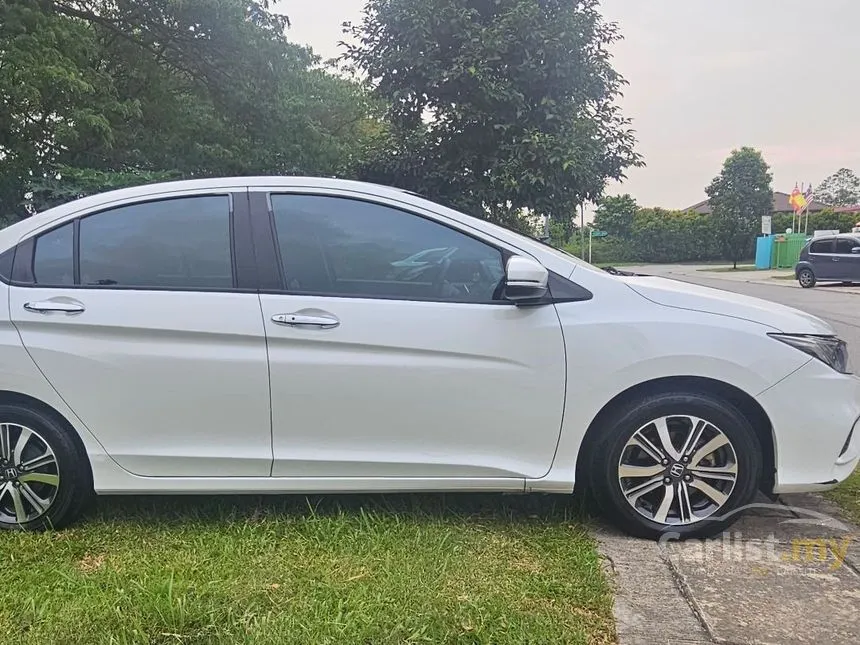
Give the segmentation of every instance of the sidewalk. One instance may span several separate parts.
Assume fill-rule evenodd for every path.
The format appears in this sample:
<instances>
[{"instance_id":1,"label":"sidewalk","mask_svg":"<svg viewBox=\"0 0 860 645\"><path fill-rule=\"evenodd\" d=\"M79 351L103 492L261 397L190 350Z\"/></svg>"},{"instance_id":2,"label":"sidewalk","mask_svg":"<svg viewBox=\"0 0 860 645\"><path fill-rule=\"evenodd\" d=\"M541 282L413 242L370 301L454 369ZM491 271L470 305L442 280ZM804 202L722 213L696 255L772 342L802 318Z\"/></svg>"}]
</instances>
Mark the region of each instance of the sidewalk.
<instances>
[{"instance_id":1,"label":"sidewalk","mask_svg":"<svg viewBox=\"0 0 860 645\"><path fill-rule=\"evenodd\" d=\"M596 532L601 552L608 560L616 588L615 613L619 645L697 645L715 643L734 645L785 645L807 643L836 645L857 643L860 632L860 531L839 518L837 508L817 495L785 495L776 504L760 497L758 508L748 511L718 539L665 543L630 539L610 528L602 527Z\"/></svg>"},{"instance_id":2,"label":"sidewalk","mask_svg":"<svg viewBox=\"0 0 860 645\"><path fill-rule=\"evenodd\" d=\"M789 270L755 270L725 271L725 267L710 265L644 265L638 266L623 267L624 270L652 275L672 277L680 279L694 276L700 279L719 280L763 284L797 289L801 289L797 281L793 279L793 272ZM844 286L838 283L824 283L816 286L813 290L834 290L841 294L846 293L860 296L860 285Z\"/></svg>"}]
</instances>

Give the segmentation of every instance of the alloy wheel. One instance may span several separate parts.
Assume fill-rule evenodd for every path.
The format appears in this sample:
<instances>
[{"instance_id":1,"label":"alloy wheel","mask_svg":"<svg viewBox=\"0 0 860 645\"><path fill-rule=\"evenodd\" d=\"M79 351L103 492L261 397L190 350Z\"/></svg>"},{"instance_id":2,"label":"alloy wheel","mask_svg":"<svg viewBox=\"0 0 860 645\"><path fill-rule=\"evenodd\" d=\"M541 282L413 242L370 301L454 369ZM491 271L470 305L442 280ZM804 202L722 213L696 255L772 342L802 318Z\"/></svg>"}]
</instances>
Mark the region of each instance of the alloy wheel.
<instances>
[{"instance_id":1,"label":"alloy wheel","mask_svg":"<svg viewBox=\"0 0 860 645\"><path fill-rule=\"evenodd\" d=\"M801 271L799 275L799 281L802 287L806 287L811 286L813 282L813 274L809 271Z\"/></svg>"},{"instance_id":2,"label":"alloy wheel","mask_svg":"<svg viewBox=\"0 0 860 645\"><path fill-rule=\"evenodd\" d=\"M22 524L34 521L46 513L53 503L59 490L60 476L56 457L52 448L40 434L29 427L12 423L0 423L0 522L12 524Z\"/></svg>"},{"instance_id":3,"label":"alloy wheel","mask_svg":"<svg viewBox=\"0 0 860 645\"><path fill-rule=\"evenodd\" d=\"M725 433L708 421L694 416L672 415L657 418L640 427L626 443L619 459L618 478L622 493L629 504L641 515L651 521L666 525L682 525L695 523L715 514L725 505L731 495L738 477L738 462L734 447Z\"/></svg>"}]
</instances>

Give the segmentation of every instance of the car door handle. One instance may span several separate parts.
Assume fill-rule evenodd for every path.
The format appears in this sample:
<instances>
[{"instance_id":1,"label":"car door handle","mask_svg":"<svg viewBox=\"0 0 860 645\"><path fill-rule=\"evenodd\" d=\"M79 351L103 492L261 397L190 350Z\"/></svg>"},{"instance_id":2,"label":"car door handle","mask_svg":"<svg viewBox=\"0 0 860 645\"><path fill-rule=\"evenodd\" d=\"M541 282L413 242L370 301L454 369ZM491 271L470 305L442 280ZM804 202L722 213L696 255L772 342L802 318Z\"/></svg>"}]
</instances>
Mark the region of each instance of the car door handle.
<instances>
[{"instance_id":1,"label":"car door handle","mask_svg":"<svg viewBox=\"0 0 860 645\"><path fill-rule=\"evenodd\" d=\"M23 305L25 310L38 313L60 312L72 314L85 312L85 308L83 304L79 302L57 301L51 300L28 302Z\"/></svg>"},{"instance_id":2,"label":"car door handle","mask_svg":"<svg viewBox=\"0 0 860 645\"><path fill-rule=\"evenodd\" d=\"M284 325L300 327L312 327L324 329L336 328L341 323L336 317L329 315L311 315L296 313L285 313L283 314L276 314L272 316L273 322Z\"/></svg>"}]
</instances>

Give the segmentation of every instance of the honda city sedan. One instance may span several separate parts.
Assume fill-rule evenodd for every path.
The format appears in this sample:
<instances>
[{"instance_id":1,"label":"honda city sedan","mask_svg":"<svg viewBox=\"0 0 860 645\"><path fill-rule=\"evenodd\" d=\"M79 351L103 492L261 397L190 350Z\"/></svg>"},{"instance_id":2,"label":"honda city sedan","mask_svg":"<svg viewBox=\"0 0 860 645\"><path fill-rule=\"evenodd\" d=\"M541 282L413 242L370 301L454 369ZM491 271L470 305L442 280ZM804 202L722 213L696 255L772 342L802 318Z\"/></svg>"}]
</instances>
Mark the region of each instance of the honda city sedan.
<instances>
[{"instance_id":1,"label":"honda city sedan","mask_svg":"<svg viewBox=\"0 0 860 645\"><path fill-rule=\"evenodd\" d=\"M586 491L610 519L633 536L712 535L727 527L759 490L771 494L828 489L849 476L860 457L860 380L850 374L845 344L823 320L776 304L656 277L610 274L542 243L395 188L332 179L263 177L211 179L155 184L105 193L54 207L0 231L0 528L37 530L69 524L94 494L289 493L449 491L569 494Z\"/></svg>"}]
</instances>

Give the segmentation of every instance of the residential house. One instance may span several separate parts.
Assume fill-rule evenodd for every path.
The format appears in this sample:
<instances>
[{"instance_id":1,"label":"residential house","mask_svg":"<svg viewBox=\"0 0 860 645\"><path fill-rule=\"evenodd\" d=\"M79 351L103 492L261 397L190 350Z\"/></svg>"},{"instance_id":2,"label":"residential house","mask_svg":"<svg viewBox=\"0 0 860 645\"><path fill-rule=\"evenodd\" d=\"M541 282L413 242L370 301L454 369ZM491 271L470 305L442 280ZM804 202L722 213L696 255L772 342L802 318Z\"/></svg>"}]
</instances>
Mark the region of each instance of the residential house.
<instances>
[{"instance_id":1,"label":"residential house","mask_svg":"<svg viewBox=\"0 0 860 645\"><path fill-rule=\"evenodd\" d=\"M774 191L773 196L773 214L784 213L792 213L793 209L789 201L790 195L789 193ZM686 211L692 211L703 214L711 214L711 208L708 199L684 209ZM810 213L815 213L823 210L829 206L813 199L808 209Z\"/></svg>"}]
</instances>

